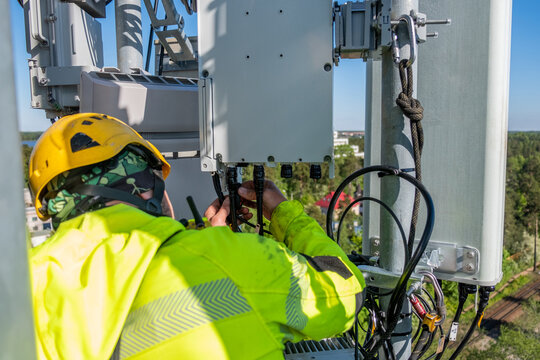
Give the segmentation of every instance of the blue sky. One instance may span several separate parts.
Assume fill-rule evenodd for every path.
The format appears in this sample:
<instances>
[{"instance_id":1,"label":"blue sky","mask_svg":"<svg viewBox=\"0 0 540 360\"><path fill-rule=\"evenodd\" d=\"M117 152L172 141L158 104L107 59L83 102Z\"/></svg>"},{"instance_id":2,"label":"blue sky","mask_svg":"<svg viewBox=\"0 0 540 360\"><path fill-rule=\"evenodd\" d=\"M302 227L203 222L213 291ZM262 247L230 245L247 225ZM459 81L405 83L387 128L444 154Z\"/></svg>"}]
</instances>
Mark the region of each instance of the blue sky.
<instances>
[{"instance_id":1,"label":"blue sky","mask_svg":"<svg viewBox=\"0 0 540 360\"><path fill-rule=\"evenodd\" d=\"M537 64L540 54L540 47L535 36L537 24L536 18L540 12L540 0L513 0L513 6L510 86L509 131L540 130L540 108L536 105L540 98L540 89L536 86L540 79L540 68ZM365 64L360 60L342 60L335 71L334 86L334 129L364 129L365 69ZM29 79L28 71L23 11L16 0L10 0L10 5L15 67L15 81L17 89L17 103L20 126L22 131L43 130L50 125L42 110L33 110L30 106ZM116 66L115 35L104 37L105 66ZM107 7L107 19L101 20L103 34L114 34L114 8L112 4ZM186 32L190 35L196 35L196 19L192 16L186 16ZM143 16L143 45L148 43L149 19Z\"/></svg>"}]
</instances>

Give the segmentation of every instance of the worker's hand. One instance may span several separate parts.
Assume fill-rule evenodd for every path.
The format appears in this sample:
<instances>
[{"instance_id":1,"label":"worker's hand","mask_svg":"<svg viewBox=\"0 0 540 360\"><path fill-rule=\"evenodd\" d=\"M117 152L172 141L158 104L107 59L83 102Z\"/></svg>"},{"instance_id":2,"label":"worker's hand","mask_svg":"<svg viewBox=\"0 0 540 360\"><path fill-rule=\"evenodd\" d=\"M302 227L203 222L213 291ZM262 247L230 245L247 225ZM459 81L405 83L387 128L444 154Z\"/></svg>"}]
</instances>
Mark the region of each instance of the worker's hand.
<instances>
[{"instance_id":1,"label":"worker's hand","mask_svg":"<svg viewBox=\"0 0 540 360\"><path fill-rule=\"evenodd\" d=\"M230 212L230 200L228 195L221 206L219 200L219 199L214 200L205 212L204 216L208 219L212 226L228 226L227 219ZM238 209L237 214L243 216L244 219L247 220L251 219L252 215L247 208L243 208L239 210ZM237 224L241 224L240 220Z\"/></svg>"},{"instance_id":2,"label":"worker's hand","mask_svg":"<svg viewBox=\"0 0 540 360\"><path fill-rule=\"evenodd\" d=\"M273 212L276 207L282 202L287 200L285 197L273 182L266 180L265 181L263 197L263 213L264 217L270 220ZM237 193L242 197L242 204L255 209L257 204L253 201L256 200L256 195L253 181L247 181L242 184Z\"/></svg>"}]
</instances>

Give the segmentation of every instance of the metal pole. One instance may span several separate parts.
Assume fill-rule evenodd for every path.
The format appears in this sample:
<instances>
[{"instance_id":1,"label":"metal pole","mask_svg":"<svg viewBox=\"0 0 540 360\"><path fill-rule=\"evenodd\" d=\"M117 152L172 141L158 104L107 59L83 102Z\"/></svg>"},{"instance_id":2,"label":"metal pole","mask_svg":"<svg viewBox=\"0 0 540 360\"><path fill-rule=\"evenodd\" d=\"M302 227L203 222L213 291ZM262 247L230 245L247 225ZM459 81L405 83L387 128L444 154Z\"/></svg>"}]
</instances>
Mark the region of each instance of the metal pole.
<instances>
[{"instance_id":1,"label":"metal pole","mask_svg":"<svg viewBox=\"0 0 540 360\"><path fill-rule=\"evenodd\" d=\"M382 67L381 61L374 61L369 59L366 64L366 102L365 125L365 143L364 147L365 155L365 166L378 165L382 164L380 156L380 151L381 145L380 141L381 111L381 81L382 77L381 73ZM363 205L364 212L363 216L364 240L362 250L363 254L368 255L372 254L371 245L372 239L376 238L380 238L380 231L379 206L370 202L365 202ZM375 174L371 174L364 178L364 192L372 197L380 198L380 181Z\"/></svg>"},{"instance_id":2,"label":"metal pole","mask_svg":"<svg viewBox=\"0 0 540 360\"><path fill-rule=\"evenodd\" d=\"M387 51L383 54L382 65L381 153L381 163L403 169L414 169L414 162L409 119L405 117L395 101L402 89L398 69L394 63L391 51ZM382 178L381 187L381 199L388 204L397 215L406 233L409 233L414 201L415 189L404 181L394 177ZM381 263L382 267L396 274L402 274L404 267L405 250L400 239L400 234L398 228L389 216L381 210ZM411 352L411 337L412 325L411 316L399 320L394 332L409 335L393 336L391 340L397 359L407 359ZM409 15L411 10L418 11L418 0L392 0L391 19L397 19L402 15ZM410 50L408 33L405 25L397 27L401 59L409 58ZM417 61L412 64L414 77L414 93L416 93ZM411 306L406 299L402 310L404 314L411 314ZM381 299L382 308L387 308L390 299L389 295ZM384 351L379 353L384 359Z\"/></svg>"},{"instance_id":3,"label":"metal pole","mask_svg":"<svg viewBox=\"0 0 540 360\"><path fill-rule=\"evenodd\" d=\"M32 359L36 357L28 264L27 243L25 233L25 213L24 209L21 146L19 134L16 106L10 12L9 6L16 2L0 1L0 31L4 36L4 40L0 42L0 53L4 55L0 63L0 76L3 80L3 84L0 88L0 106L3 110L2 129L0 133L0 166L2 170L0 174L3 192L0 198L0 227L2 234L0 241L0 359Z\"/></svg>"},{"instance_id":4,"label":"metal pole","mask_svg":"<svg viewBox=\"0 0 540 360\"><path fill-rule=\"evenodd\" d=\"M115 0L116 44L117 42L117 61L120 71L126 73L131 73L133 68L143 69L143 56L142 33L141 8L141 4L140 0Z\"/></svg>"}]
</instances>

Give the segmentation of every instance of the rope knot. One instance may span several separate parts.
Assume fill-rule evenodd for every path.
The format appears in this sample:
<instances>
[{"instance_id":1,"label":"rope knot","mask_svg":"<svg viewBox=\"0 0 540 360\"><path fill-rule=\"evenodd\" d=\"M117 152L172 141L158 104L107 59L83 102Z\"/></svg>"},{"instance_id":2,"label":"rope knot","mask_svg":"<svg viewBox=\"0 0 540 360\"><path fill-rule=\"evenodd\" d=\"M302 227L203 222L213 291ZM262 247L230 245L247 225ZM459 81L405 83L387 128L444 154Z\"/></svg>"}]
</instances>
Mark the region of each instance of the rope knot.
<instances>
[{"instance_id":1,"label":"rope knot","mask_svg":"<svg viewBox=\"0 0 540 360\"><path fill-rule=\"evenodd\" d=\"M410 98L403 92L401 92L396 100L396 104L400 107L405 116L406 116L413 122L420 122L423 118L423 112L424 110L419 100L411 97Z\"/></svg>"},{"instance_id":2,"label":"rope knot","mask_svg":"<svg viewBox=\"0 0 540 360\"><path fill-rule=\"evenodd\" d=\"M403 59L399 64L399 70L401 83L402 87L402 91L396 100L396 104L400 107L405 116L406 116L413 122L420 122L423 118L423 108L418 100L413 97L413 76L411 67L406 67L407 59Z\"/></svg>"}]
</instances>

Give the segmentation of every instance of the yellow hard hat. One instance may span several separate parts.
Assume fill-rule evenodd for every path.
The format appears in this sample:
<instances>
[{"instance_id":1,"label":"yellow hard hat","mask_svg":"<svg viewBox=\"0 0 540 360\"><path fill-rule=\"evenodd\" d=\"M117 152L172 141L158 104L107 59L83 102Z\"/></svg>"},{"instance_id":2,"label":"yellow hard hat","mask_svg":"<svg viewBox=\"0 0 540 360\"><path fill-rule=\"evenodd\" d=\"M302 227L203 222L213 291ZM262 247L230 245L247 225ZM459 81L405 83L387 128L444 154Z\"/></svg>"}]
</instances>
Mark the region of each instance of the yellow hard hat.
<instances>
[{"instance_id":1,"label":"yellow hard hat","mask_svg":"<svg viewBox=\"0 0 540 360\"><path fill-rule=\"evenodd\" d=\"M149 142L142 138L138 133L125 123L113 117L102 114L90 113L82 113L62 117L43 133L36 143L30 157L29 170L29 185L33 196L37 214L44 221L50 216L39 211L42 206L43 191L48 183L58 175L66 171L102 162L107 160L117 155L129 144L139 145L155 158L156 164L160 164L164 180L170 172L170 166L159 151Z\"/></svg>"}]
</instances>

